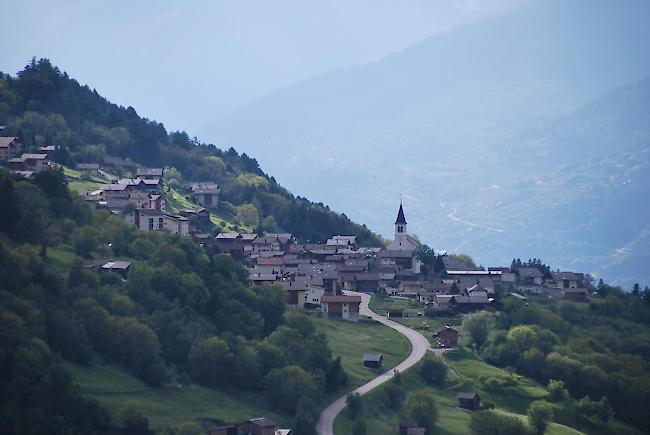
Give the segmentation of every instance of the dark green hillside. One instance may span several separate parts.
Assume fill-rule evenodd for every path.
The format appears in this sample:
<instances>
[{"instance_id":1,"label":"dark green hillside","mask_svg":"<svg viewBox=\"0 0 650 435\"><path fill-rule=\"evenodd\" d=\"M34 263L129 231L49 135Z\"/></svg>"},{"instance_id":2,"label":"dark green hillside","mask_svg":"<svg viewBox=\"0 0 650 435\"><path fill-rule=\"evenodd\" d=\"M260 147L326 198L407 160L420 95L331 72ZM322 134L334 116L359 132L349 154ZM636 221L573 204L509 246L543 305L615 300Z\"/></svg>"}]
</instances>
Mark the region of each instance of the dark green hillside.
<instances>
[{"instance_id":1,"label":"dark green hillside","mask_svg":"<svg viewBox=\"0 0 650 435\"><path fill-rule=\"evenodd\" d=\"M183 132L168 133L162 124L140 117L133 107L124 108L111 103L86 85L82 86L45 59L33 61L14 77L0 74L0 125L6 125L5 135L19 135L28 148L52 144L64 146L65 150L56 159L64 164L97 161L106 155L128 157L146 166L165 166L178 169L176 181L214 181L222 185L222 199L234 205L253 204L257 210L260 230L293 232L302 241L323 241L333 234L356 234L364 244L379 245L381 240L364 226L353 223L346 216L334 212L322 204L314 204L303 198L295 197L261 170L256 160L244 154L239 155L232 147L224 151L212 145L205 144Z\"/></svg>"},{"instance_id":2,"label":"dark green hillside","mask_svg":"<svg viewBox=\"0 0 650 435\"><path fill-rule=\"evenodd\" d=\"M483 343L473 342L478 354L488 363L504 368L510 368L545 385L552 381L561 381L566 391L556 396L556 401L575 406L585 416L603 427L613 415L645 432L650 431L650 418L646 412L650 394L650 289L643 290L637 285L631 293L625 293L620 288L607 286L601 281L597 289L598 294L585 304L536 297L531 305L517 302L506 303L488 340ZM596 426L587 433L600 433Z\"/></svg>"},{"instance_id":3,"label":"dark green hillside","mask_svg":"<svg viewBox=\"0 0 650 435\"><path fill-rule=\"evenodd\" d=\"M264 405L290 422L298 403L312 403L302 396L316 397L330 390L336 390L343 379L339 361L332 359L326 338L305 315L295 312L285 313L285 292L277 287L249 288L246 270L227 255L214 255L189 239L164 233L142 232L106 211L94 211L68 189L64 173L54 170L39 172L32 181L17 179L0 167L0 323L0 422L4 433L51 433L54 426L62 433L106 433L124 422L114 419L96 403L82 398L63 366L62 359L87 368L102 364L120 367L151 387L172 385L176 388L187 388L190 383L258 397L254 411ZM89 262L104 259L131 261L126 281L119 274L86 267ZM302 411L302 420L314 419L311 408ZM221 397L202 389L204 396ZM176 396L190 393L185 389Z\"/></svg>"}]
</instances>

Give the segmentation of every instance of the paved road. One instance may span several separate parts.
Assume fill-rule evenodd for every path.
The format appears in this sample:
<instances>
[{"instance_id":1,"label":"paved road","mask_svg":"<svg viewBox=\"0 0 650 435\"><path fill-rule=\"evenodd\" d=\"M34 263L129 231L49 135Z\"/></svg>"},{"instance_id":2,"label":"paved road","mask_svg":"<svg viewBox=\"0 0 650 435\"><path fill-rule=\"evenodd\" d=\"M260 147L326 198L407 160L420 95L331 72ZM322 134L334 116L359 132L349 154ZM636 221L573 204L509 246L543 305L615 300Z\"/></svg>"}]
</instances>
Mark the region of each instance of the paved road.
<instances>
[{"instance_id":1,"label":"paved road","mask_svg":"<svg viewBox=\"0 0 650 435\"><path fill-rule=\"evenodd\" d=\"M394 329L407 337L411 343L412 347L411 354L403 361L394 368L401 372L411 367L423 358L430 346L428 340L419 333L412 329L375 313L369 309L368 304L370 300L370 295L364 293L350 292L344 292L348 295L359 295L363 299L360 308L360 314L370 317L389 327ZM319 435L334 435L333 427L334 421L339 413L345 408L347 394L339 398L325 409L320 416L316 428ZM393 369L391 369L353 391L363 395L378 386L387 381L393 377Z\"/></svg>"}]
</instances>

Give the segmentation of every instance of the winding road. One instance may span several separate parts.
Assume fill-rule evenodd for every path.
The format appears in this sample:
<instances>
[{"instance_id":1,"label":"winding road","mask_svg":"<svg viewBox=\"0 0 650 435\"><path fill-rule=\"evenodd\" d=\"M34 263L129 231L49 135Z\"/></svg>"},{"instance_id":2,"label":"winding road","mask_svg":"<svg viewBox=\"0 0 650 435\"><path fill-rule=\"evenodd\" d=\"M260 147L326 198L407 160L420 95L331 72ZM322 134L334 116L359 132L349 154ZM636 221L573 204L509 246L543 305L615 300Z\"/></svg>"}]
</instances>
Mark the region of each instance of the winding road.
<instances>
[{"instance_id":1,"label":"winding road","mask_svg":"<svg viewBox=\"0 0 650 435\"><path fill-rule=\"evenodd\" d=\"M393 377L395 368L401 372L411 367L423 358L430 346L429 342L424 336L412 329L373 312L369 308L370 295L364 293L352 292L344 292L348 295L356 295L361 296L362 300L360 308L360 314L367 316L399 332L407 337L411 343L412 349L410 355L393 369L389 370L363 385L352 391L354 393L365 394ZM316 428L319 435L334 435L333 425L337 415L346 407L346 395L340 397L326 408L321 414L317 423Z\"/></svg>"}]
</instances>

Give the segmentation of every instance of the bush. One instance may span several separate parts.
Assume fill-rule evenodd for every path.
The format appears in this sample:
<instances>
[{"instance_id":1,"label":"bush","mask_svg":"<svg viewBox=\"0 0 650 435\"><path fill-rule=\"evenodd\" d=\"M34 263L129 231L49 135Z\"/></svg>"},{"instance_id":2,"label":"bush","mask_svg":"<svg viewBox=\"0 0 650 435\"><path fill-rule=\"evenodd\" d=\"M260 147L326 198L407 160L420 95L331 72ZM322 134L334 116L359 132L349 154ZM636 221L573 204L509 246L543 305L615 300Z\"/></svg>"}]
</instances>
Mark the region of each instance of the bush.
<instances>
[{"instance_id":1,"label":"bush","mask_svg":"<svg viewBox=\"0 0 650 435\"><path fill-rule=\"evenodd\" d=\"M417 421L420 426L426 428L426 433L429 434L433 433L433 429L438 415L434 395L430 392L426 390L418 390L411 393L406 400L406 412L409 419Z\"/></svg>"},{"instance_id":2,"label":"bush","mask_svg":"<svg viewBox=\"0 0 650 435\"><path fill-rule=\"evenodd\" d=\"M493 411L478 411L471 414L470 428L472 435L518 435L527 434L528 430L522 421L516 417L500 414Z\"/></svg>"},{"instance_id":3,"label":"bush","mask_svg":"<svg viewBox=\"0 0 650 435\"><path fill-rule=\"evenodd\" d=\"M363 405L361 397L359 393L349 393L346 399L346 403L352 415L355 420L363 411Z\"/></svg>"},{"instance_id":4,"label":"bush","mask_svg":"<svg viewBox=\"0 0 650 435\"><path fill-rule=\"evenodd\" d=\"M359 418L354 423L352 431L353 435L366 435L367 431L367 426L365 420L361 418Z\"/></svg>"},{"instance_id":5,"label":"bush","mask_svg":"<svg viewBox=\"0 0 650 435\"><path fill-rule=\"evenodd\" d=\"M148 419L141 414L136 410L133 407L129 406L122 414L121 422L124 435L149 435L149 424Z\"/></svg>"},{"instance_id":6,"label":"bush","mask_svg":"<svg viewBox=\"0 0 650 435\"><path fill-rule=\"evenodd\" d=\"M549 422L553 421L553 409L550 404L544 401L534 401L527 410L528 421L532 432L537 435L543 435Z\"/></svg>"},{"instance_id":7,"label":"bush","mask_svg":"<svg viewBox=\"0 0 650 435\"><path fill-rule=\"evenodd\" d=\"M313 377L299 366L287 366L283 368L271 370L265 379L267 395L269 403L273 408L292 414L296 414L296 408L300 398L316 392L316 385Z\"/></svg>"},{"instance_id":8,"label":"bush","mask_svg":"<svg viewBox=\"0 0 650 435\"><path fill-rule=\"evenodd\" d=\"M600 401L593 401L587 396L586 396L576 402L576 407L581 414L587 417L595 417L602 421L605 425L614 416L614 412L609 403L607 397L603 396Z\"/></svg>"},{"instance_id":9,"label":"bush","mask_svg":"<svg viewBox=\"0 0 650 435\"><path fill-rule=\"evenodd\" d=\"M385 393L386 403L388 407L394 410L399 409L401 405L403 400L404 394L401 384L393 379L386 385L385 389Z\"/></svg>"},{"instance_id":10,"label":"bush","mask_svg":"<svg viewBox=\"0 0 650 435\"><path fill-rule=\"evenodd\" d=\"M439 358L425 357L418 368L418 371L423 380L428 383L440 386L444 385L448 370L447 365Z\"/></svg>"},{"instance_id":11,"label":"bush","mask_svg":"<svg viewBox=\"0 0 650 435\"><path fill-rule=\"evenodd\" d=\"M547 387L549 400L553 402L561 402L565 400L569 395L569 394L563 382L559 380L550 380Z\"/></svg>"},{"instance_id":12,"label":"bush","mask_svg":"<svg viewBox=\"0 0 650 435\"><path fill-rule=\"evenodd\" d=\"M468 345L472 346L479 350L483 348L487 341L489 331L493 321L493 318L491 314L485 311L482 311L465 316L462 327L465 339Z\"/></svg>"}]
</instances>

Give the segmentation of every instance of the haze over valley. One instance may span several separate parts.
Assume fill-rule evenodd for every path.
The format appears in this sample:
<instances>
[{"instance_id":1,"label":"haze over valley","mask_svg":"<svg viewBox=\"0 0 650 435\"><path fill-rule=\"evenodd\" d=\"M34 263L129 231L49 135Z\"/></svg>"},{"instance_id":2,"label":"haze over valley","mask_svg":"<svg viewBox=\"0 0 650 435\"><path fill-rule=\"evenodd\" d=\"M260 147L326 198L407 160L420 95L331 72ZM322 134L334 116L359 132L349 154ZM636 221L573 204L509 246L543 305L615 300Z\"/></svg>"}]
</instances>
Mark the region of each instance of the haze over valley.
<instances>
[{"instance_id":1,"label":"haze over valley","mask_svg":"<svg viewBox=\"0 0 650 435\"><path fill-rule=\"evenodd\" d=\"M321 201L389 237L392 223L382 217L403 192L413 229L423 241L440 250L469 253L483 264L509 264L513 256L540 257L555 267L580 269L625 285L650 279L647 263L648 237L647 179L649 122L647 77L650 73L649 5L643 1L618 2L602 1L593 9L588 1L568 1L528 2L504 14L434 36L399 53L361 67L330 73L269 94L215 123L201 135L215 143L236 144L254 156L292 191Z\"/></svg>"}]
</instances>

